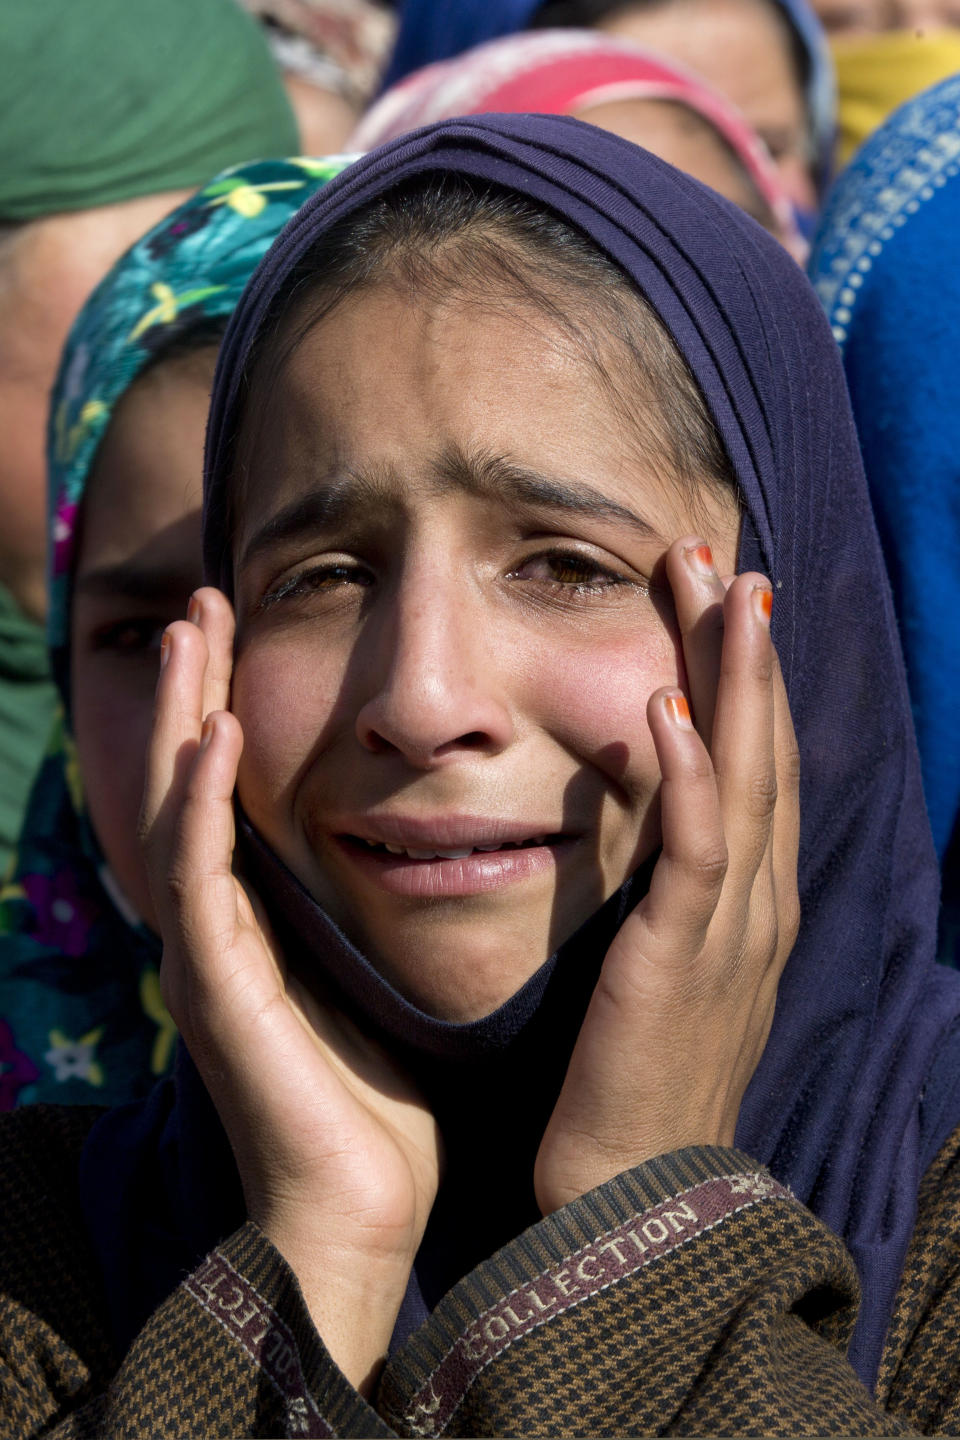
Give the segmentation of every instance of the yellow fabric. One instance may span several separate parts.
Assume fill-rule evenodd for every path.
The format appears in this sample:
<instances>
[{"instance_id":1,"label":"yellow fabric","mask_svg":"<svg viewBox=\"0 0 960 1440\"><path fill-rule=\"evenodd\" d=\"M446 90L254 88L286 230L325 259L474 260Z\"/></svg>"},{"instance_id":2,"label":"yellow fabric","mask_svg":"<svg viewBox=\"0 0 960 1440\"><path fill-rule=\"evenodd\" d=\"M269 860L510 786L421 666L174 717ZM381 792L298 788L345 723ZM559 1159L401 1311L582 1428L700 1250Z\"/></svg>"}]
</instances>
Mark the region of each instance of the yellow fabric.
<instances>
[{"instance_id":1,"label":"yellow fabric","mask_svg":"<svg viewBox=\"0 0 960 1440\"><path fill-rule=\"evenodd\" d=\"M845 165L859 145L897 108L915 95L960 71L960 29L943 29L919 36L914 30L896 30L868 36L832 41L831 46L835 62L839 94L839 165Z\"/></svg>"}]
</instances>

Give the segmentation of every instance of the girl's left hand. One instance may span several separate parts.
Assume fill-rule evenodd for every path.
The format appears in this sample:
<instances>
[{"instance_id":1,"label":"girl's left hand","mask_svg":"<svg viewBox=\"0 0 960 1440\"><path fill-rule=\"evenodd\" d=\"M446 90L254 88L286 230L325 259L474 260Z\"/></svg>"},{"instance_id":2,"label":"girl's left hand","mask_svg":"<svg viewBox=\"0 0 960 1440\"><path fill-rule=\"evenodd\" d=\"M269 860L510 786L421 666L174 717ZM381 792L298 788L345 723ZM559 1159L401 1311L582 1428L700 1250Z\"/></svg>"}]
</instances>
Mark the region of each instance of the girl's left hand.
<instances>
[{"instance_id":1,"label":"girl's left hand","mask_svg":"<svg viewBox=\"0 0 960 1440\"><path fill-rule=\"evenodd\" d=\"M741 574L725 589L702 541L690 537L672 544L666 561L682 637L690 706L679 688L661 689L651 696L646 710L662 773L661 800L662 847L647 895L621 927L607 955L535 1163L537 1201L544 1215L645 1159L689 1145L732 1145L741 1101L764 1049L774 1014L778 982L798 930L799 758L783 682L770 635L771 585L761 574Z\"/></svg>"}]
</instances>

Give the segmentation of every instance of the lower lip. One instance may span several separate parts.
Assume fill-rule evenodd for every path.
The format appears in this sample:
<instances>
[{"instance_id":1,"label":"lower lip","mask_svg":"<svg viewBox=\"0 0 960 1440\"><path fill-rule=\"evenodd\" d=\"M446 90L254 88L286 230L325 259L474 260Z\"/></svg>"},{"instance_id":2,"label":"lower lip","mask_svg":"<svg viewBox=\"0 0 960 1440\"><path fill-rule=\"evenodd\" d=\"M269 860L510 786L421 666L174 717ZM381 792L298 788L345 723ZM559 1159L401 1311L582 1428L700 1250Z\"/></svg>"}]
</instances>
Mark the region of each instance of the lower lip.
<instances>
[{"instance_id":1,"label":"lower lip","mask_svg":"<svg viewBox=\"0 0 960 1440\"><path fill-rule=\"evenodd\" d=\"M559 853L569 847L570 841L490 852L476 852L459 859L416 860L408 856L370 850L351 840L337 836L336 841L339 849L361 873L389 893L413 898L455 897L487 893L511 884L556 873Z\"/></svg>"}]
</instances>

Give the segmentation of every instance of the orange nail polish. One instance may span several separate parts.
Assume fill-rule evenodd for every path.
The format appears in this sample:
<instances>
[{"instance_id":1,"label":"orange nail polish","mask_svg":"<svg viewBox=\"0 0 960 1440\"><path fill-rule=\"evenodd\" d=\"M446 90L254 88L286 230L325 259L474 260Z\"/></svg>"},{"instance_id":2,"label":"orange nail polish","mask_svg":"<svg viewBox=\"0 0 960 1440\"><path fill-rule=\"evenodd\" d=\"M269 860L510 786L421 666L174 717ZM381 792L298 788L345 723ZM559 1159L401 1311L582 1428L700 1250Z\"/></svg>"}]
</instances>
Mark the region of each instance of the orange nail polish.
<instances>
[{"instance_id":1,"label":"orange nail polish","mask_svg":"<svg viewBox=\"0 0 960 1440\"><path fill-rule=\"evenodd\" d=\"M664 697L664 703L669 716L675 724L683 728L692 729L692 720L687 698L681 693L676 694L670 694Z\"/></svg>"},{"instance_id":2,"label":"orange nail polish","mask_svg":"<svg viewBox=\"0 0 960 1440\"><path fill-rule=\"evenodd\" d=\"M690 565L701 574L713 575L715 567L711 549L705 542L693 547L691 547L685 551L686 556Z\"/></svg>"},{"instance_id":3,"label":"orange nail polish","mask_svg":"<svg viewBox=\"0 0 960 1440\"><path fill-rule=\"evenodd\" d=\"M200 604L194 595L191 595L187 609L186 617L189 622L194 624L198 623L201 610Z\"/></svg>"},{"instance_id":4,"label":"orange nail polish","mask_svg":"<svg viewBox=\"0 0 960 1440\"><path fill-rule=\"evenodd\" d=\"M200 744L200 748L203 749L208 745L213 735L214 727L212 720L208 718L203 723L201 731Z\"/></svg>"},{"instance_id":5,"label":"orange nail polish","mask_svg":"<svg viewBox=\"0 0 960 1440\"><path fill-rule=\"evenodd\" d=\"M169 658L171 641L169 635L164 633L161 640L160 653L160 665L161 671L165 666Z\"/></svg>"},{"instance_id":6,"label":"orange nail polish","mask_svg":"<svg viewBox=\"0 0 960 1440\"><path fill-rule=\"evenodd\" d=\"M757 586L754 591L757 606L761 616L768 625L771 621L773 605L773 595L772 590Z\"/></svg>"}]
</instances>

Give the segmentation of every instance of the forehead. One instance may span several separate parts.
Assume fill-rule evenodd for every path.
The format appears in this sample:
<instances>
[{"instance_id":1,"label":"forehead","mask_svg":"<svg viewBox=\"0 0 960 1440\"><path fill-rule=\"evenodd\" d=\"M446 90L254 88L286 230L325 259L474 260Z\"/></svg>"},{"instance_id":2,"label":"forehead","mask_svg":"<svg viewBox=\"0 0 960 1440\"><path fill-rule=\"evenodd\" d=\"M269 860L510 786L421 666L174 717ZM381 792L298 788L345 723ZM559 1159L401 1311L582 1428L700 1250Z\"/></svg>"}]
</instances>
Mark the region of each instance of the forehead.
<instances>
[{"instance_id":1,"label":"forehead","mask_svg":"<svg viewBox=\"0 0 960 1440\"><path fill-rule=\"evenodd\" d=\"M162 362L135 382L118 403L93 465L83 503L83 517L78 573L128 560L189 516L198 516L201 499L203 440L216 352L206 349ZM199 537L188 560L199 564Z\"/></svg>"},{"instance_id":2,"label":"forehead","mask_svg":"<svg viewBox=\"0 0 960 1440\"><path fill-rule=\"evenodd\" d=\"M834 34L879 32L892 29L933 28L943 25L960 25L960 3L956 0L899 0L895 5L886 0L816 0L816 12L827 30Z\"/></svg>"},{"instance_id":3,"label":"forehead","mask_svg":"<svg viewBox=\"0 0 960 1440\"><path fill-rule=\"evenodd\" d=\"M772 118L799 120L804 116L804 99L794 65L791 40L785 20L776 13L771 0L678 0L654 7L627 5L600 26L607 32L658 48L690 67L722 93L729 96L755 127Z\"/></svg>"},{"instance_id":4,"label":"forehead","mask_svg":"<svg viewBox=\"0 0 960 1440\"><path fill-rule=\"evenodd\" d=\"M767 223L770 217L763 213L763 202L751 183L745 169L720 133L703 117L687 105L671 100L631 98L591 105L578 112L578 117L629 139L714 189Z\"/></svg>"},{"instance_id":5,"label":"forehead","mask_svg":"<svg viewBox=\"0 0 960 1440\"><path fill-rule=\"evenodd\" d=\"M615 503L639 504L659 529L676 532L688 514L682 487L672 478L667 431L662 415L643 415L642 387L622 373L627 360L614 349L591 355L575 334L542 313L490 295L481 304L454 294L443 300L426 300L380 285L351 297L309 330L263 393L255 394L241 448L247 474L234 552L240 555L263 520L315 487L343 486L354 479L378 494L378 513L453 488L470 500L503 498L498 486L479 484L479 473L494 474L487 461L559 480L570 479L603 493ZM458 462L467 456L471 482L454 485Z\"/></svg>"}]
</instances>

